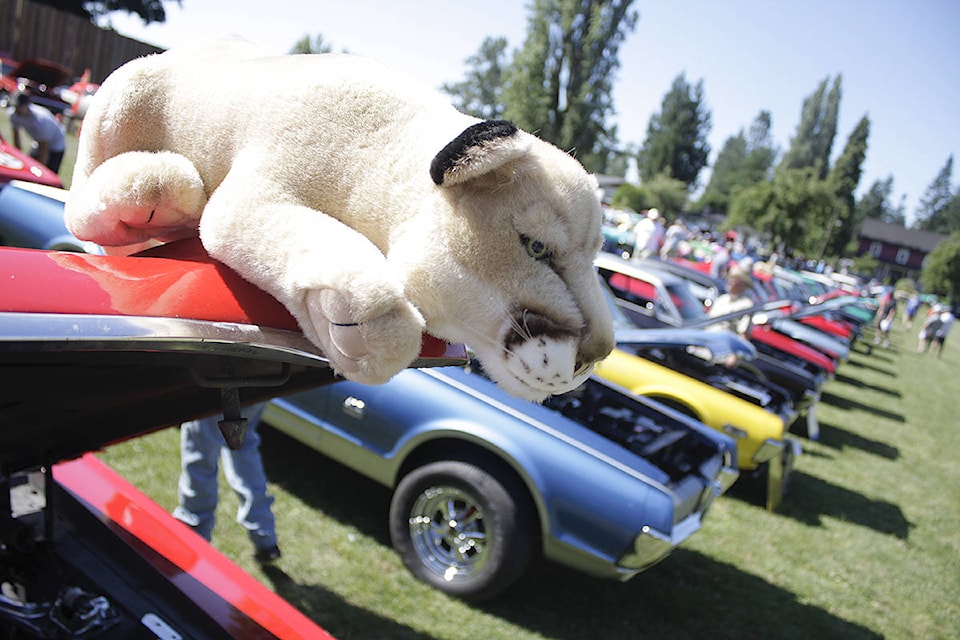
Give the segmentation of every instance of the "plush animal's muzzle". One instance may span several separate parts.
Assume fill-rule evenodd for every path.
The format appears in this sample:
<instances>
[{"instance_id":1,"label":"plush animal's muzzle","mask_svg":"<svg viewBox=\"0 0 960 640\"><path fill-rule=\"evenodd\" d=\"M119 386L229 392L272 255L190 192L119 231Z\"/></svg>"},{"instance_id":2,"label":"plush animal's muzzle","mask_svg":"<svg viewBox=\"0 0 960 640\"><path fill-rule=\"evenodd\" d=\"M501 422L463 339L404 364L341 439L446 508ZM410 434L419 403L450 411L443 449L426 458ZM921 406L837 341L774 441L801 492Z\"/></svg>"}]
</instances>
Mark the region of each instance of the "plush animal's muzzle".
<instances>
[{"instance_id":1,"label":"plush animal's muzzle","mask_svg":"<svg viewBox=\"0 0 960 640\"><path fill-rule=\"evenodd\" d=\"M607 353L591 345L586 345L584 339L587 334L578 327L574 328L562 325L541 314L525 309L506 322L501 334L503 347L496 367L485 364L490 375L502 386L515 395L540 402L548 396L566 392L578 386L591 374L594 363Z\"/></svg>"}]
</instances>

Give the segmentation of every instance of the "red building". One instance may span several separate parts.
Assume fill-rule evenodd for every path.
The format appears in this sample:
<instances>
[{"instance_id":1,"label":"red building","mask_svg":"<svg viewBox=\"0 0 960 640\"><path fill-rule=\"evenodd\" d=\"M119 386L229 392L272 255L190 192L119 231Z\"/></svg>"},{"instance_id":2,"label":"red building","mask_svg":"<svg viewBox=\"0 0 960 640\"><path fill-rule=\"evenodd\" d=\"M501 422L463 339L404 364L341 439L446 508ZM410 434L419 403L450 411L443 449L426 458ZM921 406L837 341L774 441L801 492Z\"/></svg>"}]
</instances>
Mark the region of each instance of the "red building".
<instances>
[{"instance_id":1,"label":"red building","mask_svg":"<svg viewBox=\"0 0 960 640\"><path fill-rule=\"evenodd\" d=\"M924 261L929 253L948 236L931 232L908 229L902 226L883 222L873 219L866 219L859 234L858 255L869 254L879 261L877 277L882 280L893 283L902 278L910 278L917 280Z\"/></svg>"}]
</instances>

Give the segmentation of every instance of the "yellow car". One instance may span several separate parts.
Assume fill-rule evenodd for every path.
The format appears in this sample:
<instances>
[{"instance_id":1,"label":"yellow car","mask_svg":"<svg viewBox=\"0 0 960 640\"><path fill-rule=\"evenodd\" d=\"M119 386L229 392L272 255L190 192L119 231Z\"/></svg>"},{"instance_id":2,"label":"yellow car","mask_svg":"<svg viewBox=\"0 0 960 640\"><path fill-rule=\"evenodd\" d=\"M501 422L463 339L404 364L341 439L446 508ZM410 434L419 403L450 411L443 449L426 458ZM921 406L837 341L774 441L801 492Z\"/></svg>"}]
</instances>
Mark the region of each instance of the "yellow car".
<instances>
[{"instance_id":1,"label":"yellow car","mask_svg":"<svg viewBox=\"0 0 960 640\"><path fill-rule=\"evenodd\" d=\"M628 352L629 346L624 344L596 366L596 373L601 377L638 395L654 399L671 408L697 419L708 426L731 436L738 442L738 466L741 471L741 478L755 478L761 483L766 507L771 511L781 503L793 463L800 450L799 443L786 435L787 428L784 418L750 401L640 356ZM702 344L694 344L691 339L687 349L697 351L706 359L728 357ZM708 335L722 332L697 332L704 335L704 341L722 337ZM657 331L646 331L642 333L653 334Z\"/></svg>"}]
</instances>

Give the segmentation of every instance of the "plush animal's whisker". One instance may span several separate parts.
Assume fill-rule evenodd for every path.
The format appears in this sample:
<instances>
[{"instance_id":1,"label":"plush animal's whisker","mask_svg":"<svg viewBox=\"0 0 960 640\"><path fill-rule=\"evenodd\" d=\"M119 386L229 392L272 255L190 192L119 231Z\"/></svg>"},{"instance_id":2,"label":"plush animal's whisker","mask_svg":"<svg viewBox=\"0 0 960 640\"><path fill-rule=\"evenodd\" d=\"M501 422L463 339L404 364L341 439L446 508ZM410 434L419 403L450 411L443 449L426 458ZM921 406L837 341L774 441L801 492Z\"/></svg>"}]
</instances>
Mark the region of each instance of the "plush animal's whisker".
<instances>
[{"instance_id":1,"label":"plush animal's whisker","mask_svg":"<svg viewBox=\"0 0 960 640\"><path fill-rule=\"evenodd\" d=\"M510 355L515 355L512 351L501 342L495 338L490 336L483 335L479 337L481 342L490 344L494 347L499 349L503 352Z\"/></svg>"},{"instance_id":2,"label":"plush animal's whisker","mask_svg":"<svg viewBox=\"0 0 960 640\"><path fill-rule=\"evenodd\" d=\"M509 324L512 330L518 335L525 340L528 340L532 338L532 334L529 329L526 322L526 316L529 311L525 310L524 311L521 318L522 322L517 320L517 318L507 310L503 310L501 314Z\"/></svg>"}]
</instances>

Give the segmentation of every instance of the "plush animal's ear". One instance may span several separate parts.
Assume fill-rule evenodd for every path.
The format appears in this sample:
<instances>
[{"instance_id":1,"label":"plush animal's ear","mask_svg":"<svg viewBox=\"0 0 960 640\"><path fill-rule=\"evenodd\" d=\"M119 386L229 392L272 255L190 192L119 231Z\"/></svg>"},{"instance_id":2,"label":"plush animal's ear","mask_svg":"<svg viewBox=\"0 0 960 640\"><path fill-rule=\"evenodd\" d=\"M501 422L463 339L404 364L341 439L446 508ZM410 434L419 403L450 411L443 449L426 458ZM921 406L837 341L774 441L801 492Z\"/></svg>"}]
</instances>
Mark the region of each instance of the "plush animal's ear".
<instances>
[{"instance_id":1,"label":"plush animal's ear","mask_svg":"<svg viewBox=\"0 0 960 640\"><path fill-rule=\"evenodd\" d=\"M436 185L445 186L462 183L498 168L526 152L530 142L518 134L519 130L512 122L499 120L497 121L486 121L470 126L440 151L431 162L430 175Z\"/></svg>"}]
</instances>

